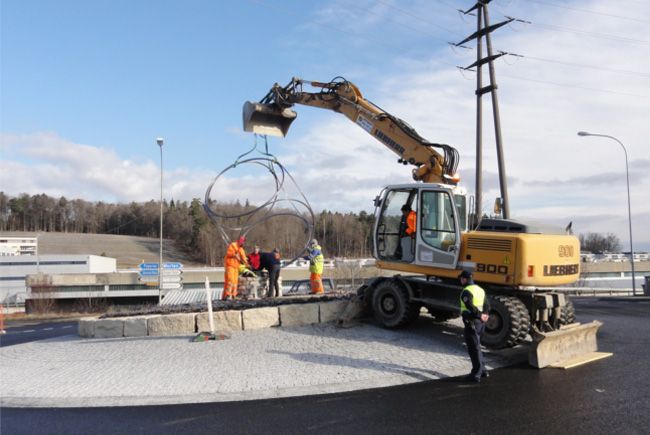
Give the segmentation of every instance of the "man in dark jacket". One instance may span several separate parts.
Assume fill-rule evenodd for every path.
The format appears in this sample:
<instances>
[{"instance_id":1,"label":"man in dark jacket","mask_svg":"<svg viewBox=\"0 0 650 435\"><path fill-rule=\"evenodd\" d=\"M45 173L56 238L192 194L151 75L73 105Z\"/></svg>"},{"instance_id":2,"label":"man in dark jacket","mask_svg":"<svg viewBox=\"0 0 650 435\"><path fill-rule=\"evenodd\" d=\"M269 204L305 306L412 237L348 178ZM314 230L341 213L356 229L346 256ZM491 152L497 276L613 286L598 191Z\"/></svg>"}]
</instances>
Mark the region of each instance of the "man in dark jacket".
<instances>
[{"instance_id":1,"label":"man in dark jacket","mask_svg":"<svg viewBox=\"0 0 650 435\"><path fill-rule=\"evenodd\" d=\"M276 248L271 252L264 252L260 254L260 269L265 269L269 274L269 286L267 296L270 297L280 297L279 279L281 267L280 254L279 250Z\"/></svg>"},{"instance_id":2,"label":"man in dark jacket","mask_svg":"<svg viewBox=\"0 0 650 435\"><path fill-rule=\"evenodd\" d=\"M472 364L472 370L466 379L472 382L480 382L481 379L489 376L484 364L481 348L481 336L484 331L486 323L489 317L489 303L484 290L473 282L473 277L471 272L463 270L458 278L463 287L460 298L460 306L461 314L464 326L464 335L468 351Z\"/></svg>"}]
</instances>

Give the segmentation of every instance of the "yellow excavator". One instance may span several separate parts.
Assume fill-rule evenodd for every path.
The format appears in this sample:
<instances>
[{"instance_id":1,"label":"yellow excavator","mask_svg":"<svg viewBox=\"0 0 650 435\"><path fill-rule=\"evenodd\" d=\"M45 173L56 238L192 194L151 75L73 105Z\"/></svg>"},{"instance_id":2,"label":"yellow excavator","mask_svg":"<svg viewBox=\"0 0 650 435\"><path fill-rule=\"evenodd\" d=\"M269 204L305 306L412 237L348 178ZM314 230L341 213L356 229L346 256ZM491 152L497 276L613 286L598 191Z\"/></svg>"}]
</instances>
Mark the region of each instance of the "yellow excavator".
<instances>
[{"instance_id":1,"label":"yellow excavator","mask_svg":"<svg viewBox=\"0 0 650 435\"><path fill-rule=\"evenodd\" d=\"M291 109L296 104L316 107L341 113L399 156L398 163L413 166L412 175L416 183L386 186L375 199L374 256L378 268L397 272L393 277L378 277L362 287L359 292L379 323L388 328L400 327L415 320L424 306L437 322L458 317L460 288L457 277L462 270L472 270L476 282L484 288L490 299L491 310L483 342L487 347L498 348L517 346L530 334L534 343L530 363L540 368L573 358L583 360L594 357L598 322L582 325L575 324L575 308L564 294L544 288L574 283L580 274L579 239L563 230L511 220L482 218L469 215L466 190L457 184L458 151L450 145L428 142L404 121L386 112L365 98L353 83L339 77L329 82L315 82L294 78L285 87L276 83L260 102L245 102L243 109L244 130L258 134L285 137L297 114ZM415 231L405 234L406 214L415 215ZM316 89L311 92L303 91L305 85Z\"/></svg>"}]
</instances>

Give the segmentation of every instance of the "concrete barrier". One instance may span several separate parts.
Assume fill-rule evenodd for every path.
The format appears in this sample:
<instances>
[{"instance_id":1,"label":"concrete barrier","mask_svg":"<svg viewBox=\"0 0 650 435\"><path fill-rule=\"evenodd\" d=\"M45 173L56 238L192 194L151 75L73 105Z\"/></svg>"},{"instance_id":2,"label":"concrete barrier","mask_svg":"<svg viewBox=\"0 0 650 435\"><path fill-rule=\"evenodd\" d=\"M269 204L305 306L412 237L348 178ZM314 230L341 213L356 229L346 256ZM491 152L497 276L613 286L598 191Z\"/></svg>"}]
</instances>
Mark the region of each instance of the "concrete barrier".
<instances>
[{"instance_id":1,"label":"concrete barrier","mask_svg":"<svg viewBox=\"0 0 650 435\"><path fill-rule=\"evenodd\" d=\"M299 326L319 323L319 308L318 304L311 303L309 304L281 305L279 309L280 322L281 326Z\"/></svg>"},{"instance_id":2,"label":"concrete barrier","mask_svg":"<svg viewBox=\"0 0 650 435\"><path fill-rule=\"evenodd\" d=\"M94 338L118 338L123 336L124 326L124 318L110 318L108 319L100 319L96 320L94 327Z\"/></svg>"},{"instance_id":3,"label":"concrete barrier","mask_svg":"<svg viewBox=\"0 0 650 435\"><path fill-rule=\"evenodd\" d=\"M332 322L345 323L357 318L361 312L362 306L359 301L338 300L326 302L282 305L274 307L266 307L254 308L241 311L235 310L213 312L216 331L228 331L250 330L281 326L296 326ZM78 335L85 338L108 338L154 336L180 336L209 331L209 321L207 312L201 313L185 313L164 315L160 314L101 319L90 317L80 319L78 323Z\"/></svg>"},{"instance_id":4,"label":"concrete barrier","mask_svg":"<svg viewBox=\"0 0 650 435\"><path fill-rule=\"evenodd\" d=\"M190 335L195 332L195 313L183 313L179 314L161 315L147 319L147 328L149 336L175 336Z\"/></svg>"},{"instance_id":5,"label":"concrete barrier","mask_svg":"<svg viewBox=\"0 0 650 435\"><path fill-rule=\"evenodd\" d=\"M337 321L339 317L343 312L348 304L348 300L343 300L341 301L337 301L325 302L319 303L320 323L325 323Z\"/></svg>"},{"instance_id":6,"label":"concrete barrier","mask_svg":"<svg viewBox=\"0 0 650 435\"><path fill-rule=\"evenodd\" d=\"M278 307L265 307L261 308L255 308L242 311L243 329L248 330L267 328L281 325L280 324L279 319L279 312Z\"/></svg>"},{"instance_id":7,"label":"concrete barrier","mask_svg":"<svg viewBox=\"0 0 650 435\"><path fill-rule=\"evenodd\" d=\"M148 335L147 320L156 316L138 316L136 317L130 317L124 319L124 328L123 337L140 337Z\"/></svg>"},{"instance_id":8,"label":"concrete barrier","mask_svg":"<svg viewBox=\"0 0 650 435\"><path fill-rule=\"evenodd\" d=\"M85 338L94 338L95 324L97 319L93 317L86 317L88 318L83 318L78 321L78 335Z\"/></svg>"},{"instance_id":9,"label":"concrete barrier","mask_svg":"<svg viewBox=\"0 0 650 435\"><path fill-rule=\"evenodd\" d=\"M230 310L232 311L218 311L213 313L213 318L215 330L225 331L243 330L242 315L241 311ZM197 332L210 332L209 319L209 315L207 312L196 314Z\"/></svg>"}]
</instances>

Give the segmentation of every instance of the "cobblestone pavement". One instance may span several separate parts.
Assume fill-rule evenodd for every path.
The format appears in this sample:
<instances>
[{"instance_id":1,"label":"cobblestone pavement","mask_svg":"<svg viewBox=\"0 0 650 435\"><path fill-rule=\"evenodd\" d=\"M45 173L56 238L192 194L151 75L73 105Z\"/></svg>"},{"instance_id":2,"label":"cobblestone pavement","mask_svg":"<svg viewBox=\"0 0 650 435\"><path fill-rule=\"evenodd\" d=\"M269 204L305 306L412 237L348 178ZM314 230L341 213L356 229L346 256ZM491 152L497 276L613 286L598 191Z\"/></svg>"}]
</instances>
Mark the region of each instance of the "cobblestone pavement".
<instances>
[{"instance_id":1,"label":"cobblestone pavement","mask_svg":"<svg viewBox=\"0 0 650 435\"><path fill-rule=\"evenodd\" d=\"M340 328L329 324L233 332L231 339L193 343L189 337L154 337L107 339L82 339L74 335L8 347L0 349L0 393L2 406L19 407L65 407L118 406L233 401L329 393L395 385L467 374L471 367L462 339L462 330L459 320L439 325L433 324L430 318L423 318L410 328L398 330L386 330L370 324L359 324L349 328ZM512 349L506 352L485 354L488 370L522 360L522 352Z\"/></svg>"}]
</instances>

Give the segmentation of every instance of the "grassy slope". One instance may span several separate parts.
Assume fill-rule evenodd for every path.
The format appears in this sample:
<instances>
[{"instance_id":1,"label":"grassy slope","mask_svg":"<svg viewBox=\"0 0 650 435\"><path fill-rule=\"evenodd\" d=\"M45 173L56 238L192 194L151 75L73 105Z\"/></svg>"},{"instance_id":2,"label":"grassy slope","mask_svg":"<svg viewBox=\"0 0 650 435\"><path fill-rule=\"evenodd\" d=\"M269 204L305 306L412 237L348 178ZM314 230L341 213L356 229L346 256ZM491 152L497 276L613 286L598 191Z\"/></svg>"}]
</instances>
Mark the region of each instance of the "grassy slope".
<instances>
[{"instance_id":1,"label":"grassy slope","mask_svg":"<svg viewBox=\"0 0 650 435\"><path fill-rule=\"evenodd\" d=\"M135 267L142 262L159 262L159 239L142 237L117 235L61 233L38 233L39 255L48 255L58 254L73 255L103 255L117 259L118 268ZM192 261L183 253L176 249L171 240L163 240L163 261L178 261L187 266L199 264ZM2 235L11 237L22 236L35 237L37 233L23 232L3 232Z\"/></svg>"}]
</instances>

